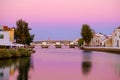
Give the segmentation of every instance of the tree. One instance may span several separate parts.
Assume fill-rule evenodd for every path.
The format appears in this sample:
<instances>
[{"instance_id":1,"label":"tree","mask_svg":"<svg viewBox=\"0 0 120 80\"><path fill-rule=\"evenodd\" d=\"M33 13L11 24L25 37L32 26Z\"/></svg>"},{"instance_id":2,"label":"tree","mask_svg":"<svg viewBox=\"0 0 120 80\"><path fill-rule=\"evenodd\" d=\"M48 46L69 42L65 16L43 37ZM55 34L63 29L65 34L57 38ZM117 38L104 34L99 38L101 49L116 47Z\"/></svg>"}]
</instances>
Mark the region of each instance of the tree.
<instances>
[{"instance_id":1,"label":"tree","mask_svg":"<svg viewBox=\"0 0 120 80\"><path fill-rule=\"evenodd\" d=\"M77 43L78 41L78 45L79 47L83 45L84 40L81 38L79 39L78 39Z\"/></svg>"},{"instance_id":2,"label":"tree","mask_svg":"<svg viewBox=\"0 0 120 80\"><path fill-rule=\"evenodd\" d=\"M81 31L81 35L87 46L89 46L89 42L90 44L92 37L93 39L93 33L89 25L85 24L83 24L82 27Z\"/></svg>"},{"instance_id":3,"label":"tree","mask_svg":"<svg viewBox=\"0 0 120 80\"><path fill-rule=\"evenodd\" d=\"M24 21L21 19L16 22L17 28L15 28L15 38L17 43L30 45L31 42L33 42L34 36L35 35L31 35L29 31L32 29L28 27L28 23Z\"/></svg>"}]
</instances>

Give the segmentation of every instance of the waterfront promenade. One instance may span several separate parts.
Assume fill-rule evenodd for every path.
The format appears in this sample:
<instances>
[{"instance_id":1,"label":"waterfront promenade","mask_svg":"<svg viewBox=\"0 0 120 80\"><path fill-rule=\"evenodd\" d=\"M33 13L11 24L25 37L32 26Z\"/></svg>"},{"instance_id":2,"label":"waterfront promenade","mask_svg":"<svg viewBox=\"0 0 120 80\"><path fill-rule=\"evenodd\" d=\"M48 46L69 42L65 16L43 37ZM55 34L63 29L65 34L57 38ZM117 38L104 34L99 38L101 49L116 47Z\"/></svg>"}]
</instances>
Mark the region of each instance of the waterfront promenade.
<instances>
[{"instance_id":1,"label":"waterfront promenade","mask_svg":"<svg viewBox=\"0 0 120 80\"><path fill-rule=\"evenodd\" d=\"M112 53L116 53L120 54L120 48L118 47L83 47L83 50L87 50L98 51L108 52Z\"/></svg>"}]
</instances>

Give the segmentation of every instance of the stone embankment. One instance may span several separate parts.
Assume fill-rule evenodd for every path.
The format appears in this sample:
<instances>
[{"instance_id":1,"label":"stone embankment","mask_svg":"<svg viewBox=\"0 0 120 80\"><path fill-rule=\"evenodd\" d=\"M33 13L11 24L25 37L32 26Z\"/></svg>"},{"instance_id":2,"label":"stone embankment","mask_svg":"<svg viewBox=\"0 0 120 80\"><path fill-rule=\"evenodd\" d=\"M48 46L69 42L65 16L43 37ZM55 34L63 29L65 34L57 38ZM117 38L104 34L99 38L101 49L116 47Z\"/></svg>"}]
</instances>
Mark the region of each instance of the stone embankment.
<instances>
[{"instance_id":1,"label":"stone embankment","mask_svg":"<svg viewBox=\"0 0 120 80\"><path fill-rule=\"evenodd\" d=\"M107 52L116 53L120 54L120 48L116 47L82 47L83 50L85 50L98 51Z\"/></svg>"}]
</instances>

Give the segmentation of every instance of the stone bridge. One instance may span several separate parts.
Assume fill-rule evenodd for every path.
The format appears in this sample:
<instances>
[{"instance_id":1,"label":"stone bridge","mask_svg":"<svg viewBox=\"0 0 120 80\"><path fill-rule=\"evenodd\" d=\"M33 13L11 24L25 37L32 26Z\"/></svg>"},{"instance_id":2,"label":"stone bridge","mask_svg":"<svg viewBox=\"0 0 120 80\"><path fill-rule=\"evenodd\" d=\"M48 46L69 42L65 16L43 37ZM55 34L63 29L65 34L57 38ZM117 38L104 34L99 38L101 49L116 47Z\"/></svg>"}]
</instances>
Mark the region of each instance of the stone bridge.
<instances>
[{"instance_id":1,"label":"stone bridge","mask_svg":"<svg viewBox=\"0 0 120 80\"><path fill-rule=\"evenodd\" d=\"M36 41L32 43L37 45L38 44L42 44L42 42L47 42L48 44L52 44L50 45L57 43L55 42L60 42L62 44L66 45L70 43L71 42L73 41L67 40L44 40L40 41Z\"/></svg>"}]
</instances>

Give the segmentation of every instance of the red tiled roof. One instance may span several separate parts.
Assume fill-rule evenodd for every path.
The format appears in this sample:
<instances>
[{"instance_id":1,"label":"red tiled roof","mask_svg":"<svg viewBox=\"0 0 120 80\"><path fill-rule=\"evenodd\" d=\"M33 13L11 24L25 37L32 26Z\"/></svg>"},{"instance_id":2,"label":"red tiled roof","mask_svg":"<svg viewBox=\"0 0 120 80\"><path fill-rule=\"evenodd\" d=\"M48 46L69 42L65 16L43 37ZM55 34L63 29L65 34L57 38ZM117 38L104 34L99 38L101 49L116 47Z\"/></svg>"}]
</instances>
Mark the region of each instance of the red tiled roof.
<instances>
[{"instance_id":1,"label":"red tiled roof","mask_svg":"<svg viewBox=\"0 0 120 80\"><path fill-rule=\"evenodd\" d=\"M9 30L11 29L7 27L9 26L3 26L3 30Z\"/></svg>"},{"instance_id":2,"label":"red tiled roof","mask_svg":"<svg viewBox=\"0 0 120 80\"><path fill-rule=\"evenodd\" d=\"M120 29L120 25L119 27L116 29Z\"/></svg>"}]
</instances>

